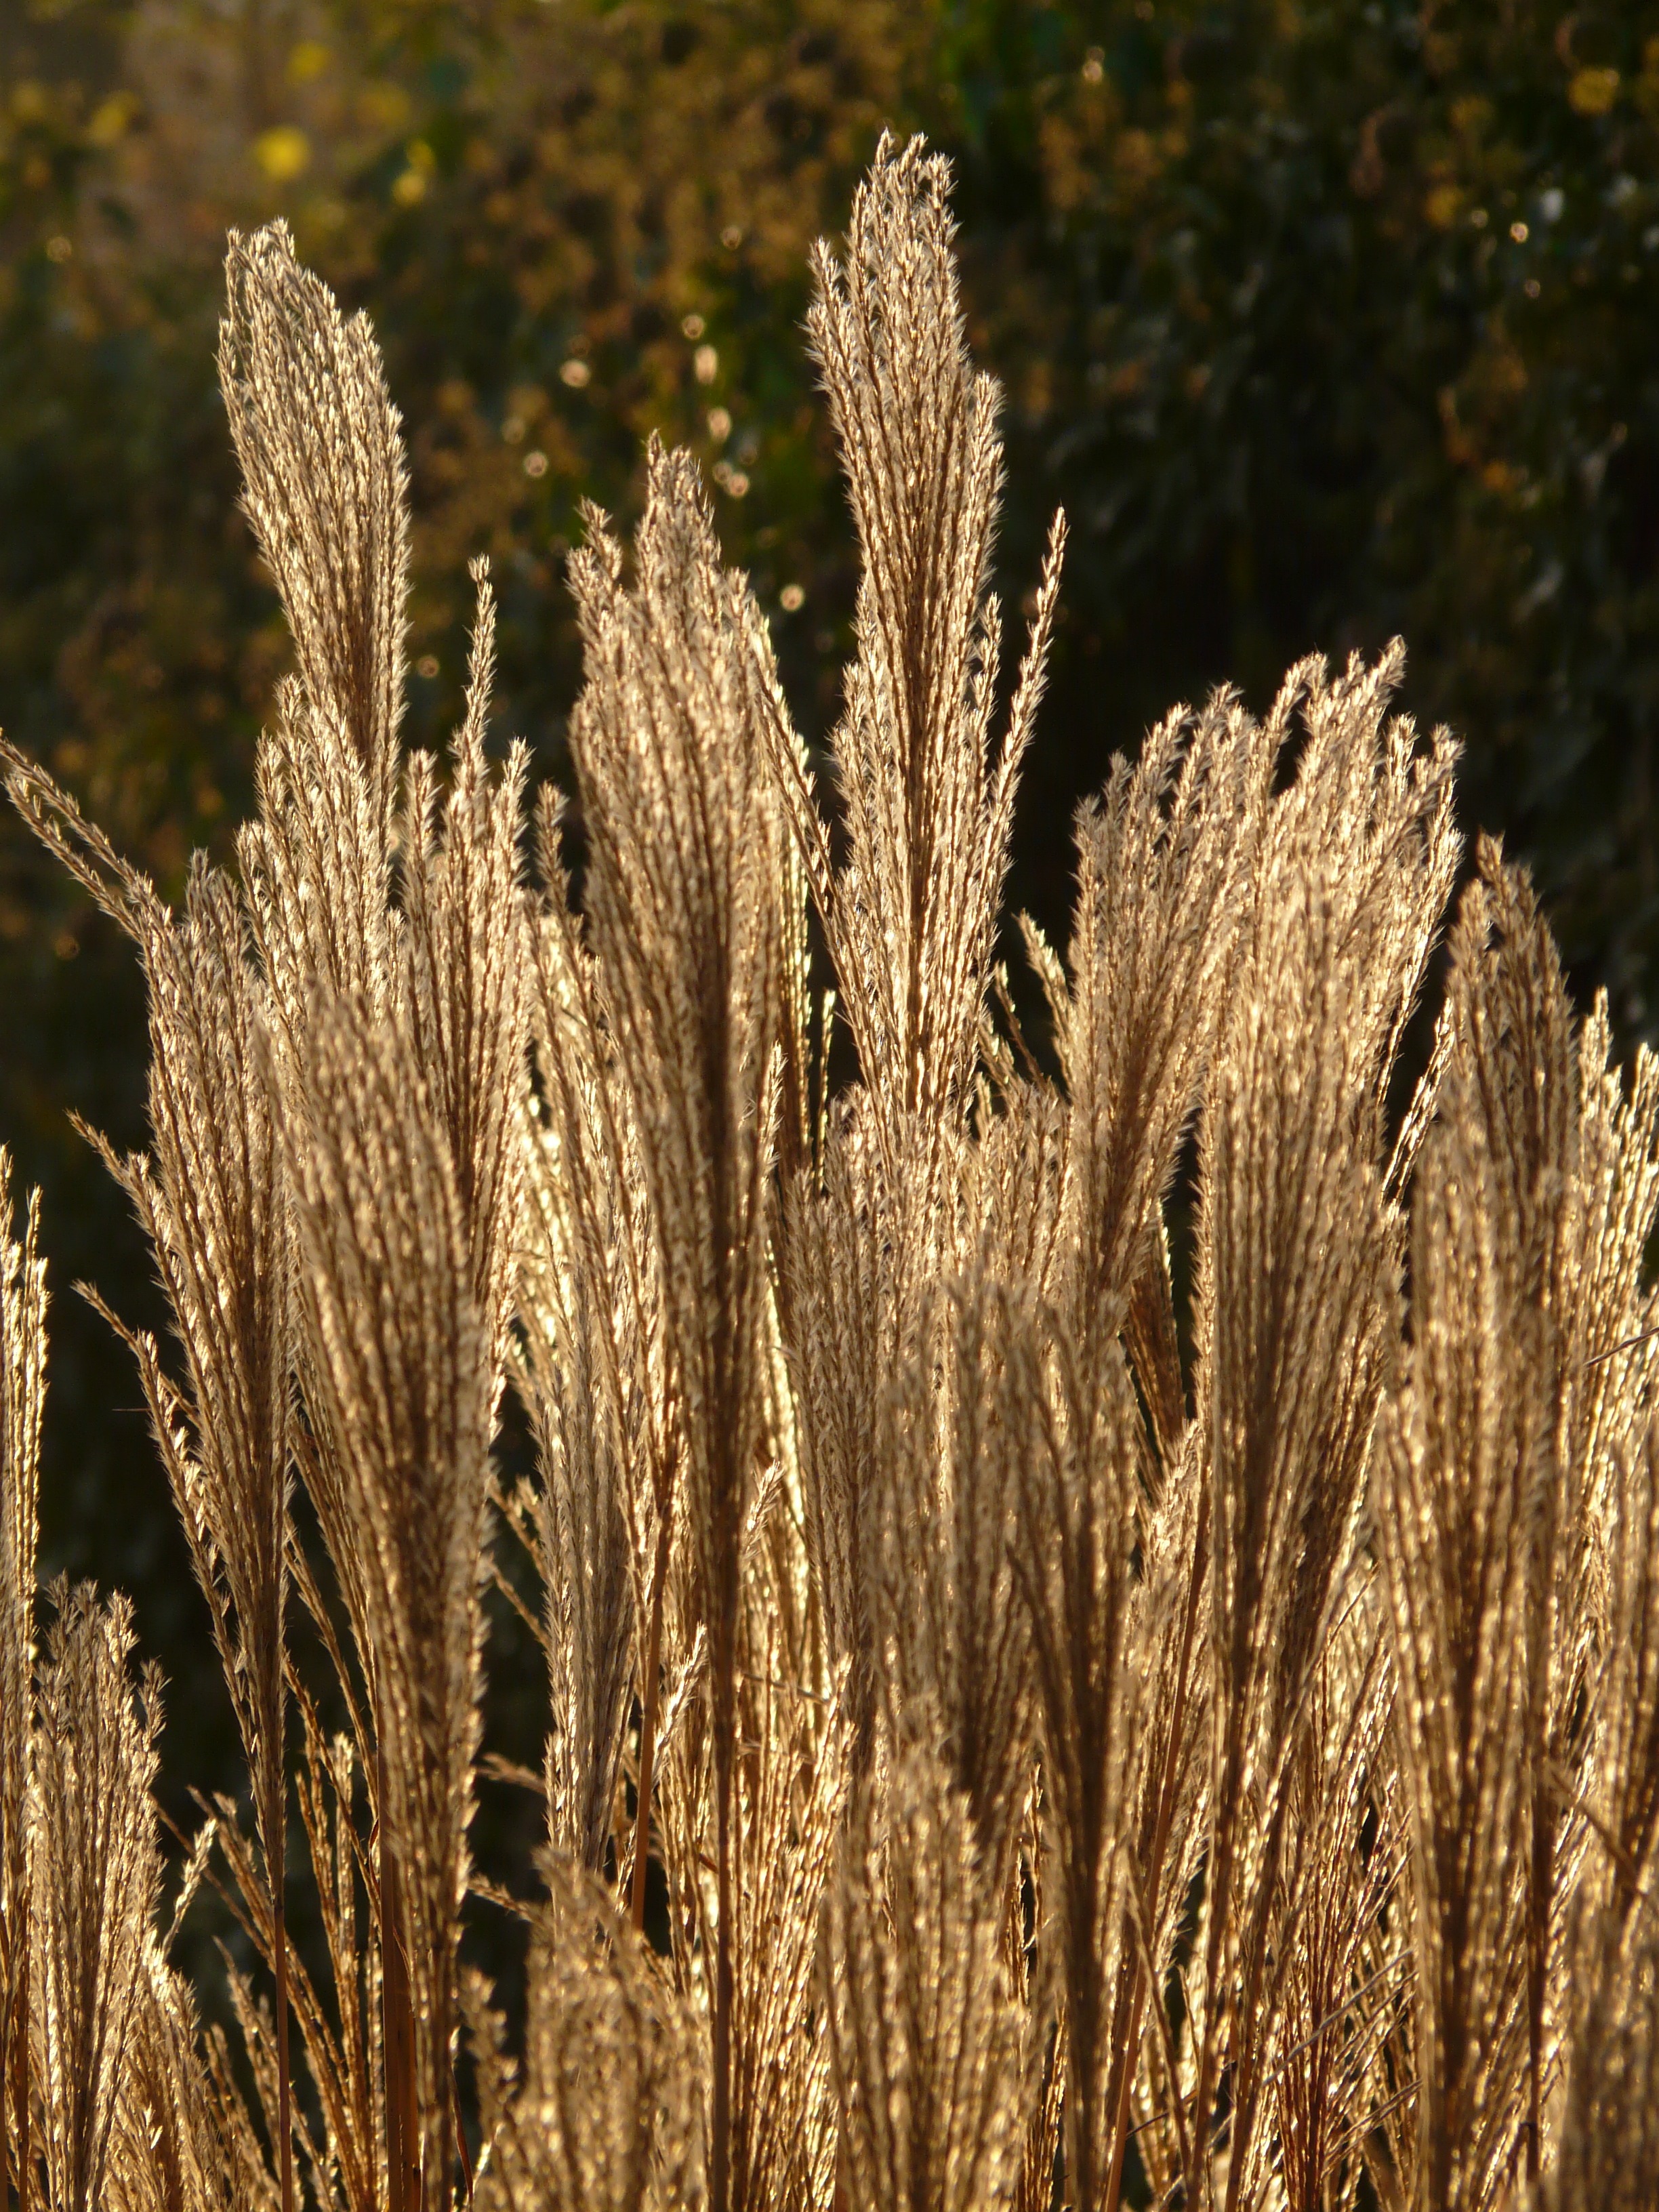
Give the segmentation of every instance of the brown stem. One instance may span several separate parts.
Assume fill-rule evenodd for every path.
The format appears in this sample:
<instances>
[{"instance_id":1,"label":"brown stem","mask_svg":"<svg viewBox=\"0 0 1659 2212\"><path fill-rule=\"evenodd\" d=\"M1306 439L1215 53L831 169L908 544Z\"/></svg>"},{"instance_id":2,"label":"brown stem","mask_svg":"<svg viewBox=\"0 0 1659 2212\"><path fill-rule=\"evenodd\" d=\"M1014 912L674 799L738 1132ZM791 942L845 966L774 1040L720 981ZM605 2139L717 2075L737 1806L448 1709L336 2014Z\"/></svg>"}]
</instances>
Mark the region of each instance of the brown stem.
<instances>
[{"instance_id":1,"label":"brown stem","mask_svg":"<svg viewBox=\"0 0 1659 2212\"><path fill-rule=\"evenodd\" d=\"M1536 2185L1540 2175L1541 2131L1541 2082L1544 2066L1544 2024L1547 1978L1547 1937L1554 1850L1553 1808L1548 1801L1548 1779L1540 1775L1534 1784L1528 1934L1528 2117L1527 2127L1526 2167L1528 2184Z\"/></svg>"},{"instance_id":2,"label":"brown stem","mask_svg":"<svg viewBox=\"0 0 1659 2212\"><path fill-rule=\"evenodd\" d=\"M275 1954L278 2125L283 2212L294 2212L291 2106L291 2083L284 1874L279 1863L273 1880L273 1947Z\"/></svg>"},{"instance_id":3,"label":"brown stem","mask_svg":"<svg viewBox=\"0 0 1659 2212\"><path fill-rule=\"evenodd\" d=\"M463 2204L471 2208L474 2198L475 2178L470 2151L467 2145L458 2076L452 2051L448 2074L451 2127L462 2172Z\"/></svg>"},{"instance_id":4,"label":"brown stem","mask_svg":"<svg viewBox=\"0 0 1659 2212\"><path fill-rule=\"evenodd\" d=\"M1553 1866L1553 1812L1547 1757L1552 1647L1555 1641L1556 1613L1547 1564L1528 1590L1524 1633L1529 1649L1528 1691L1525 1717L1528 1784L1529 1831L1525 1919L1528 2048L1528 2100L1526 2171L1529 2185L1537 2183L1540 2169L1549 1923ZM1535 1557L1547 1563L1554 1558L1555 1513L1549 1510Z\"/></svg>"},{"instance_id":5,"label":"brown stem","mask_svg":"<svg viewBox=\"0 0 1659 2212\"><path fill-rule=\"evenodd\" d=\"M387 2212L420 2212L421 2183L416 2059L407 1954L402 1932L402 1902L398 1855L390 1831L384 1743L377 1746L378 1879L382 1992L382 2031L388 2189Z\"/></svg>"},{"instance_id":6,"label":"brown stem","mask_svg":"<svg viewBox=\"0 0 1659 2212\"><path fill-rule=\"evenodd\" d=\"M1146 1915L1148 1943L1158 1907L1164 1857L1172 1820L1177 1765L1190 1678L1190 1664L1206 1559L1210 1493L1206 1484L1200 1493L1190 1584L1183 1625L1176 1692L1149 1866ZM1127 2141L1127 2122L1136 2053L1146 1989L1139 1955L1133 1966L1128 2034L1124 2045L1110 2169L1103 2203L1106 2212L1117 2212Z\"/></svg>"},{"instance_id":7,"label":"brown stem","mask_svg":"<svg viewBox=\"0 0 1659 2212\"><path fill-rule=\"evenodd\" d=\"M260 1831L272 1908L272 1961L276 1983L276 2029L281 2212L294 2212L290 2032L285 1900L286 1843L285 1717L280 1676L273 1682L267 1680L264 1699L264 1746Z\"/></svg>"},{"instance_id":8,"label":"brown stem","mask_svg":"<svg viewBox=\"0 0 1659 2212\"><path fill-rule=\"evenodd\" d=\"M0 2097L9 2097L13 2107L13 2126L16 2155L15 2181L18 2212L29 2212L31 2171L28 2084L29 1975L28 1932L25 1923L17 1964L17 1980L10 1998L11 2020L7 2023L7 2070L10 2079L0 2084ZM5 2148L3 2118L0 2115L0 2169L3 2169Z\"/></svg>"},{"instance_id":9,"label":"brown stem","mask_svg":"<svg viewBox=\"0 0 1659 2212\"><path fill-rule=\"evenodd\" d=\"M728 1661L724 1684L716 1683L715 1747L717 1808L717 1937L711 2144L710 2212L730 2212L731 2028L733 1993L733 1965L732 1953L732 1801L733 1787L732 1681Z\"/></svg>"},{"instance_id":10,"label":"brown stem","mask_svg":"<svg viewBox=\"0 0 1659 2212\"><path fill-rule=\"evenodd\" d=\"M1127 2147L1128 2115L1145 1992L1145 1984L1139 1955L1133 1966L1127 2036L1122 2048L1119 2092L1115 2116L1111 2161L1103 2204L1107 2212L1117 2212Z\"/></svg>"},{"instance_id":11,"label":"brown stem","mask_svg":"<svg viewBox=\"0 0 1659 2212\"><path fill-rule=\"evenodd\" d=\"M658 1540L653 1570L653 1582L644 1674L640 1765L635 1837L632 1891L632 1920L635 1930L643 1930L646 1903L647 1870L659 1686L661 1622L672 1523L667 1511L659 1511Z\"/></svg>"}]
</instances>

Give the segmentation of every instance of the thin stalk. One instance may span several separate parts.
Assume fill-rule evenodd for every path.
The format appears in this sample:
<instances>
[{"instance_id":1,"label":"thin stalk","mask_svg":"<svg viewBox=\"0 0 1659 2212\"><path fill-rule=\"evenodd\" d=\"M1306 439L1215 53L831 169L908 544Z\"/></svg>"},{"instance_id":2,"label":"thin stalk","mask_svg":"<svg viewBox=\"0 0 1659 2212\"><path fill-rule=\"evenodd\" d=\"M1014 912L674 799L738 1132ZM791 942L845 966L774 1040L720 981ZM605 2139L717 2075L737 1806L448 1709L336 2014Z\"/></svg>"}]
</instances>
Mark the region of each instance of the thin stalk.
<instances>
[{"instance_id":1,"label":"thin stalk","mask_svg":"<svg viewBox=\"0 0 1659 2212\"><path fill-rule=\"evenodd\" d=\"M647 1858L659 1686L661 1623L672 1526L667 1510L660 1510L654 1559L644 1677L640 1762L635 1838L631 1906L634 1929L642 1932L645 1915Z\"/></svg>"},{"instance_id":2,"label":"thin stalk","mask_svg":"<svg viewBox=\"0 0 1659 2212\"><path fill-rule=\"evenodd\" d=\"M1176 1692L1149 1866L1146 1918L1149 1932L1158 1913L1164 1857L1172 1820L1176 1769L1190 1680L1190 1665L1206 1562L1209 1496L1207 1485L1200 1494L1190 1584L1184 1620ZM1117 2212L1128 2136L1128 2114L1146 1984L1139 1953L1133 1969L1128 2035L1122 2048L1121 2071L1114 2131L1112 2160L1103 2203L1107 2212Z\"/></svg>"},{"instance_id":3,"label":"thin stalk","mask_svg":"<svg viewBox=\"0 0 1659 2212\"><path fill-rule=\"evenodd\" d=\"M713 1694L717 1831L717 1915L711 2144L710 2212L731 2212L731 2076L732 2019L734 1996L733 1899L738 1892L733 1861L737 1840L733 1822L737 1721L736 1649L738 1603L736 1530L721 1548L726 1586L720 1594L714 1626ZM724 1498L732 1498L736 1486L727 1485Z\"/></svg>"},{"instance_id":4,"label":"thin stalk","mask_svg":"<svg viewBox=\"0 0 1659 2212\"><path fill-rule=\"evenodd\" d=\"M1528 2113L1527 2127L1526 2169L1528 2185L1535 2186L1540 2178L1542 2115L1541 2082L1544 2067L1544 2033L1547 1976L1547 1936L1554 1859L1554 1827L1547 1777L1540 1775L1534 1786L1528 1928Z\"/></svg>"},{"instance_id":5,"label":"thin stalk","mask_svg":"<svg viewBox=\"0 0 1659 2212\"><path fill-rule=\"evenodd\" d=\"M1233 2099L1228 2118L1212 2131L1211 2148L1218 2148L1221 2125L1227 2127L1231 2139L1224 2212L1239 2212L1247 2161L1239 2154L1254 2128L1267 2077L1257 2079L1261 2057L1253 2039L1237 2037L1238 2050L1233 2078ZM1246 2002L1237 2009L1237 2019L1256 2020L1267 1972L1273 1884L1263 1881L1254 1927L1242 1949L1246 1963L1243 1984ZM1287 1796L1281 1790L1276 1792L1273 1813L1268 1823L1262 1857L1277 1879L1284 1842Z\"/></svg>"},{"instance_id":6,"label":"thin stalk","mask_svg":"<svg viewBox=\"0 0 1659 2212\"><path fill-rule=\"evenodd\" d=\"M377 1746L377 1864L382 1987L382 2033L386 2140L388 2212L420 2212L421 2176L414 2037L407 1955L402 1933L402 1896L397 1852L391 1833L387 1811L387 1778L383 1744Z\"/></svg>"},{"instance_id":7,"label":"thin stalk","mask_svg":"<svg viewBox=\"0 0 1659 2212\"><path fill-rule=\"evenodd\" d=\"M12 2017L8 2026L7 2055L9 2080L0 2085L0 2096L9 2097L13 2112L13 2134L16 2152L17 2212L30 2212L31 2160L29 2141L28 2049L30 1966L27 1929L25 1925L17 1969L17 1978L11 1999ZM5 2129L0 2124L0 2165L3 2164Z\"/></svg>"},{"instance_id":8,"label":"thin stalk","mask_svg":"<svg viewBox=\"0 0 1659 2212\"><path fill-rule=\"evenodd\" d=\"M280 1674L265 1685L261 1837L272 1905L277 2081L277 2124L282 2212L294 2212L291 2068L285 1896L286 1879L286 1802L285 1720Z\"/></svg>"},{"instance_id":9,"label":"thin stalk","mask_svg":"<svg viewBox=\"0 0 1659 2212\"><path fill-rule=\"evenodd\" d=\"M1553 1482L1547 1486L1543 1522L1533 1565L1524 1634L1530 1649L1526 1721L1530 1826L1526 1903L1528 2037L1528 2104L1526 2169L1528 2184L1535 2186L1540 2176L1549 1928L1554 1883L1555 1809L1548 1756L1551 1655L1556 1641L1559 1613L1551 1579L1559 1520Z\"/></svg>"},{"instance_id":10,"label":"thin stalk","mask_svg":"<svg viewBox=\"0 0 1659 2212\"><path fill-rule=\"evenodd\" d=\"M733 1782L731 1700L732 1683L727 1680L725 1698L717 1705L715 1756L717 1801L717 1937L712 2117L711 2212L730 2212L730 2108L731 2026L733 1995L733 1968L731 1942L732 1873L731 1802Z\"/></svg>"},{"instance_id":11,"label":"thin stalk","mask_svg":"<svg viewBox=\"0 0 1659 2212\"><path fill-rule=\"evenodd\" d=\"M283 2212L294 2212L289 2022L285 1913L285 1878L279 1864L273 1883L273 1945L275 1954L278 2125Z\"/></svg>"},{"instance_id":12,"label":"thin stalk","mask_svg":"<svg viewBox=\"0 0 1659 2212\"><path fill-rule=\"evenodd\" d=\"M448 2072L450 2126L462 2173L462 2200L465 2206L471 2207L475 2189L475 2175L465 2134L454 2054L452 2049Z\"/></svg>"}]
</instances>

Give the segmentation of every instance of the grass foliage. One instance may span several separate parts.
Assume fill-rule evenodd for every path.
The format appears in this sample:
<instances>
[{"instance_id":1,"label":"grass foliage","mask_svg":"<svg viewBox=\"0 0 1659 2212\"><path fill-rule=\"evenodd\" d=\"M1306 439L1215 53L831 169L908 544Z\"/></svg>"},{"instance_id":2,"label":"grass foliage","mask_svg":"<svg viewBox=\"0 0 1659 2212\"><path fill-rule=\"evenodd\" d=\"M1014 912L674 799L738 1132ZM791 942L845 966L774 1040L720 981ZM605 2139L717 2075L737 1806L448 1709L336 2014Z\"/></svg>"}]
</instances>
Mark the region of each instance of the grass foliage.
<instances>
[{"instance_id":1,"label":"grass foliage","mask_svg":"<svg viewBox=\"0 0 1659 2212\"><path fill-rule=\"evenodd\" d=\"M161 1702L123 1600L36 1583L36 1491L46 1354L38 1207L0 1248L0 2148L18 2211L641 2212L960 2212L1145 2201L1201 2212L1638 2209L1659 2198L1659 1343L1643 1264L1659 1200L1659 1062L1612 1072L1606 1006L1576 1019L1528 881L1484 842L1460 899L1451 743L1389 714L1401 660L1293 669L1265 722L1224 693L1161 724L1078 818L1075 923L1063 954L1024 926L1052 1024L1052 1068L1027 1050L997 958L1014 802L1039 705L1065 538L1057 522L1010 682L989 576L1001 474L997 392L966 356L941 161L884 143L840 252L819 249L809 332L842 453L863 568L825 806L745 578L724 566L694 464L656 447L632 556L595 511L571 568L586 673L571 731L577 813L487 752L495 617L482 567L465 713L448 767L400 746L409 547L404 444L372 333L299 266L280 225L232 243L220 365L248 511L294 635L232 870L198 864L172 909L36 764L3 748L12 800L137 945L150 994L149 1148L109 1162L149 1239L175 1341L129 1337L247 1758L246 1802L204 1805L171 1921L215 1882L246 1939L211 2028L173 1962L155 1799ZM489 1586L522 1551L548 1679L544 1847L507 1893L474 1866ZM521 1923L529 1959L520 2008L463 1952L474 1900ZM1443 933L1444 1000L1414 1089L1401 1055ZM508 1389L534 1437L534 1474L510 1482L495 1453ZM836 1018L854 1074L830 1081Z\"/></svg>"}]
</instances>

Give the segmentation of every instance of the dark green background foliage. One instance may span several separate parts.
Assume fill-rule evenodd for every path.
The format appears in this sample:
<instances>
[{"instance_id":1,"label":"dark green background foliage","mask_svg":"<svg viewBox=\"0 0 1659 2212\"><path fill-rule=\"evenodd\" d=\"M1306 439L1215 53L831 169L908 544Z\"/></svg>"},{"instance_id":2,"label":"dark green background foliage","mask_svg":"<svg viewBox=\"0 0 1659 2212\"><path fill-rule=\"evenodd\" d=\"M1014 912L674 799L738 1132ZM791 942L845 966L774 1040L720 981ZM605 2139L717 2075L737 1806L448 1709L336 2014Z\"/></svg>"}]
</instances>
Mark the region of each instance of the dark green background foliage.
<instances>
[{"instance_id":1,"label":"dark green background foliage","mask_svg":"<svg viewBox=\"0 0 1659 2212\"><path fill-rule=\"evenodd\" d=\"M440 744L459 707L471 553L490 555L503 600L501 729L528 734L553 775L579 669L560 573L584 495L629 515L647 431L693 442L714 475L721 536L775 617L787 684L810 737L832 719L853 589L849 529L799 331L810 239L837 228L882 122L924 129L954 155L971 337L1006 386L1009 477L1001 580L1017 613L1056 501L1074 524L1054 682L1024 796L1014 897L1064 929L1072 805L1165 707L1230 679L1260 708L1293 658L1409 640L1408 707L1463 736L1465 821L1502 830L1542 879L1581 988L1605 982L1626 1034L1653 1025L1659 970L1654 817L1659 656L1659 6L1132 0L1094 6L1021 0L638 0L352 1L0 3L0 722L66 777L119 840L171 885L193 842L225 848L286 642L242 522L211 362L225 226L287 215L304 256L376 321L409 434L417 525L410 736ZM142 1139L143 1006L129 955L8 824L0 825L0 1131L45 1189L56 1298L46 1516L50 1559L136 1589L144 1635L173 1674L173 1773L228 1781L234 1767L217 1680L186 1663L202 1628L139 1418L125 1360L67 1285L84 1273L134 1318L155 1317L137 1240L66 1112Z\"/></svg>"}]
</instances>

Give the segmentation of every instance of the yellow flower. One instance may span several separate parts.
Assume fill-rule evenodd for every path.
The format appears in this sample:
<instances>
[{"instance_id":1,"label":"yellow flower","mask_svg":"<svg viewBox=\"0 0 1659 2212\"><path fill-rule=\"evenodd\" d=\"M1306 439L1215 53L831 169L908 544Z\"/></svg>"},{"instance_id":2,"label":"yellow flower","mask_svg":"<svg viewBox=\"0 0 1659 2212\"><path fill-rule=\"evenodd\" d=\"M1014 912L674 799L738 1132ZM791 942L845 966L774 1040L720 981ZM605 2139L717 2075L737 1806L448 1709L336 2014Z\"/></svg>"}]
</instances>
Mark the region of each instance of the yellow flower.
<instances>
[{"instance_id":1,"label":"yellow flower","mask_svg":"<svg viewBox=\"0 0 1659 2212\"><path fill-rule=\"evenodd\" d=\"M254 140L252 149L255 159L268 179L276 184L289 183L301 174L310 163L311 148L306 133L293 125L276 125L263 132Z\"/></svg>"},{"instance_id":2,"label":"yellow flower","mask_svg":"<svg viewBox=\"0 0 1659 2212\"><path fill-rule=\"evenodd\" d=\"M90 118L87 128L87 137L94 146L102 149L112 147L123 137L137 107L137 101L131 93L124 91L113 94L100 104Z\"/></svg>"},{"instance_id":3,"label":"yellow flower","mask_svg":"<svg viewBox=\"0 0 1659 2212\"><path fill-rule=\"evenodd\" d=\"M1567 92L1570 104L1581 116L1594 117L1607 114L1617 101L1620 81L1619 70L1610 67L1588 67L1579 70L1571 80Z\"/></svg>"},{"instance_id":4,"label":"yellow flower","mask_svg":"<svg viewBox=\"0 0 1659 2212\"><path fill-rule=\"evenodd\" d=\"M301 85L314 81L326 70L331 59L331 51L326 45L314 39L305 39L296 44L288 56L287 74L290 83Z\"/></svg>"},{"instance_id":5,"label":"yellow flower","mask_svg":"<svg viewBox=\"0 0 1659 2212\"><path fill-rule=\"evenodd\" d=\"M423 140L416 139L410 142L404 151L408 166L392 185L392 197L400 206L415 205L424 197L429 179L435 171L435 157L430 146Z\"/></svg>"}]
</instances>

